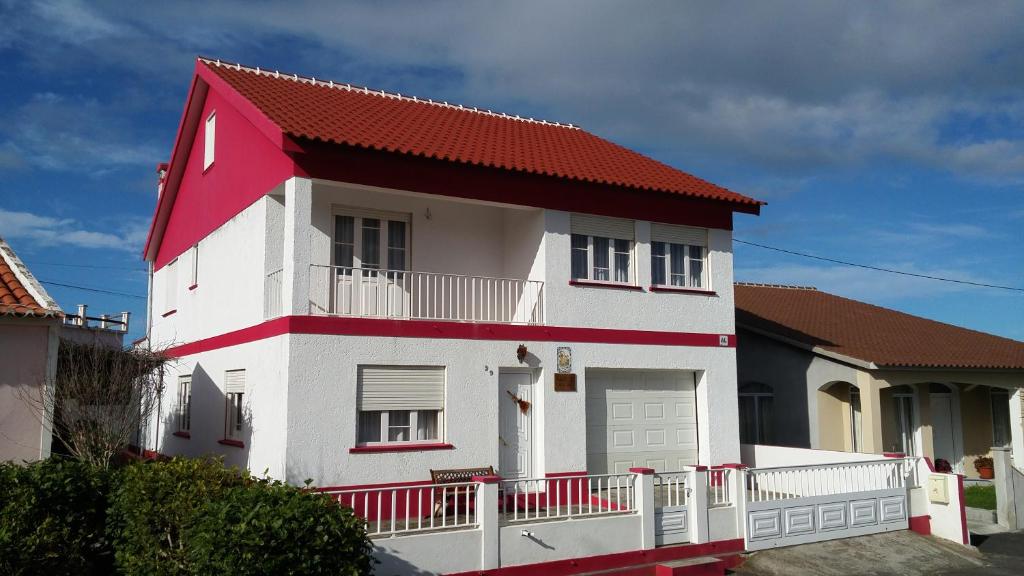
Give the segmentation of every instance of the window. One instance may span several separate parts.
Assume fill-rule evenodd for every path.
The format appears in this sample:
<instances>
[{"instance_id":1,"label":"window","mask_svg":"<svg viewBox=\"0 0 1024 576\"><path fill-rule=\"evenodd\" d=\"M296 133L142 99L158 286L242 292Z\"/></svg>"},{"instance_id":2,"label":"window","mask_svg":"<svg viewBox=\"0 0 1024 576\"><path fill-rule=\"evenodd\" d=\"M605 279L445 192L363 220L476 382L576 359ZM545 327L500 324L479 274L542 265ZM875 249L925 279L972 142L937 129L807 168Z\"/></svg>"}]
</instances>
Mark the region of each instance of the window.
<instances>
[{"instance_id":1,"label":"window","mask_svg":"<svg viewBox=\"0 0 1024 576\"><path fill-rule=\"evenodd\" d=\"M444 397L445 370L441 367L393 367L359 366L358 372L357 407L358 412L357 429L357 442L361 445L425 442L436 442L442 438L441 427Z\"/></svg>"},{"instance_id":2,"label":"window","mask_svg":"<svg viewBox=\"0 0 1024 576\"><path fill-rule=\"evenodd\" d=\"M191 375L179 376L178 381L177 412L177 431L182 432L190 432L191 388Z\"/></svg>"},{"instance_id":3,"label":"window","mask_svg":"<svg viewBox=\"0 0 1024 576\"><path fill-rule=\"evenodd\" d=\"M861 400L859 388L851 385L849 392L850 420L851 422L851 444L852 452L859 452L863 443L862 434L862 423Z\"/></svg>"},{"instance_id":4,"label":"window","mask_svg":"<svg viewBox=\"0 0 1024 576\"><path fill-rule=\"evenodd\" d=\"M358 268L375 270L380 269L403 271L408 269L408 255L409 235L408 216L399 214L371 213L352 212L335 214L334 251L334 266L340 267L338 274L352 275L352 268Z\"/></svg>"},{"instance_id":5,"label":"window","mask_svg":"<svg viewBox=\"0 0 1024 576\"><path fill-rule=\"evenodd\" d=\"M990 398L992 414L993 438L993 446L1002 447L1009 447L1011 444L1011 433L1009 405L1010 400L1008 391L1000 389L990 389Z\"/></svg>"},{"instance_id":6,"label":"window","mask_svg":"<svg viewBox=\"0 0 1024 576\"><path fill-rule=\"evenodd\" d=\"M198 244L192 247L191 252L191 278L189 287L194 289L198 284L198 273L199 253Z\"/></svg>"},{"instance_id":7,"label":"window","mask_svg":"<svg viewBox=\"0 0 1024 576\"><path fill-rule=\"evenodd\" d=\"M216 121L216 113L214 110L208 117L205 122L204 141L204 162L203 167L204 171L210 167L214 162L215 143Z\"/></svg>"},{"instance_id":8,"label":"window","mask_svg":"<svg viewBox=\"0 0 1024 576\"><path fill-rule=\"evenodd\" d=\"M165 292L164 313L166 314L176 310L177 280L177 264L178 260L174 259L166 266L164 271L165 287Z\"/></svg>"},{"instance_id":9,"label":"window","mask_svg":"<svg viewBox=\"0 0 1024 576\"><path fill-rule=\"evenodd\" d=\"M245 369L231 370L225 372L225 425L224 438L232 440L242 440L242 433L244 421L243 404L243 399L245 391Z\"/></svg>"},{"instance_id":10,"label":"window","mask_svg":"<svg viewBox=\"0 0 1024 576\"><path fill-rule=\"evenodd\" d=\"M740 439L743 444L765 444L772 441L773 402L774 404L773 389L769 386L758 383L750 383L739 388Z\"/></svg>"},{"instance_id":11,"label":"window","mask_svg":"<svg viewBox=\"0 0 1024 576\"><path fill-rule=\"evenodd\" d=\"M693 289L709 289L705 264L706 260L707 230L654 223L652 227L651 260L651 270L652 286L666 286Z\"/></svg>"},{"instance_id":12,"label":"window","mask_svg":"<svg viewBox=\"0 0 1024 576\"><path fill-rule=\"evenodd\" d=\"M905 393L893 393L893 397L898 435L897 440L898 444L894 447L894 451L902 453L908 456L916 455L914 434L916 429L914 410L913 406L914 398L912 391ZM905 389L906 387L901 386L897 388Z\"/></svg>"},{"instance_id":13,"label":"window","mask_svg":"<svg viewBox=\"0 0 1024 576\"><path fill-rule=\"evenodd\" d=\"M573 214L571 222L571 280L588 280L613 283L633 283L632 263L634 232L634 221Z\"/></svg>"}]
</instances>

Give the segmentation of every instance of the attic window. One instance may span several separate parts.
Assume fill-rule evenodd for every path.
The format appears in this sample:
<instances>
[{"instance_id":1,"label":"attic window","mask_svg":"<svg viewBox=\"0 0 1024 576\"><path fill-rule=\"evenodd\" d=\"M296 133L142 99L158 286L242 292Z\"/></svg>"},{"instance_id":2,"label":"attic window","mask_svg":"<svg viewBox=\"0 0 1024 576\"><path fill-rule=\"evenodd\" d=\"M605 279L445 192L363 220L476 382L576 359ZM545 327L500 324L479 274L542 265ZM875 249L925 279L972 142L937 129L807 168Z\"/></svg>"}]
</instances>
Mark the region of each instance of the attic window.
<instances>
[{"instance_id":1,"label":"attic window","mask_svg":"<svg viewBox=\"0 0 1024 576\"><path fill-rule=\"evenodd\" d=\"M204 161L204 171L210 167L214 162L215 141L216 123L216 112L212 111L206 120L205 125Z\"/></svg>"}]
</instances>

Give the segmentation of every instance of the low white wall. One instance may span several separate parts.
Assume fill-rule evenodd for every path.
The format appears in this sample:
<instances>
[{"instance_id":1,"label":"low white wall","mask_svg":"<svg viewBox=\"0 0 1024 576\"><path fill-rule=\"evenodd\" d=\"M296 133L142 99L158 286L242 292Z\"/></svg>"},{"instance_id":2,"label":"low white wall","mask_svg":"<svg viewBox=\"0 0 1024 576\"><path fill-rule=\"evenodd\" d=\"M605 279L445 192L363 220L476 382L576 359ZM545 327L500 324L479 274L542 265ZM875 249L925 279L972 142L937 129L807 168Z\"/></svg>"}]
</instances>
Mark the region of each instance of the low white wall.
<instances>
[{"instance_id":1,"label":"low white wall","mask_svg":"<svg viewBox=\"0 0 1024 576\"><path fill-rule=\"evenodd\" d=\"M737 508L734 506L725 507L709 508L708 513L709 540L713 542L723 540L730 540L742 538L737 525Z\"/></svg>"},{"instance_id":2,"label":"low white wall","mask_svg":"<svg viewBox=\"0 0 1024 576\"><path fill-rule=\"evenodd\" d=\"M931 502L925 497L928 513L930 517L930 528L933 535L961 544L969 544L969 535L965 535L965 523L962 496L962 479L955 474L945 474L931 473L922 476L922 483L926 492L930 476L938 476L945 477L948 489L949 503L945 504Z\"/></svg>"},{"instance_id":3,"label":"low white wall","mask_svg":"<svg viewBox=\"0 0 1024 576\"><path fill-rule=\"evenodd\" d=\"M374 567L375 576L406 576L412 574L439 574L463 572L481 569L482 530L476 529L413 535L374 540L374 557L381 562Z\"/></svg>"},{"instance_id":4,"label":"low white wall","mask_svg":"<svg viewBox=\"0 0 1024 576\"><path fill-rule=\"evenodd\" d=\"M625 552L642 549L640 515L632 514L565 521L507 525L500 528L500 563L502 567ZM521 533L528 530L532 535L527 537Z\"/></svg>"},{"instance_id":5,"label":"low white wall","mask_svg":"<svg viewBox=\"0 0 1024 576\"><path fill-rule=\"evenodd\" d=\"M744 465L753 468L762 468L809 465L872 461L883 460L884 456L877 454L798 448L776 446L741 444L741 460Z\"/></svg>"}]
</instances>

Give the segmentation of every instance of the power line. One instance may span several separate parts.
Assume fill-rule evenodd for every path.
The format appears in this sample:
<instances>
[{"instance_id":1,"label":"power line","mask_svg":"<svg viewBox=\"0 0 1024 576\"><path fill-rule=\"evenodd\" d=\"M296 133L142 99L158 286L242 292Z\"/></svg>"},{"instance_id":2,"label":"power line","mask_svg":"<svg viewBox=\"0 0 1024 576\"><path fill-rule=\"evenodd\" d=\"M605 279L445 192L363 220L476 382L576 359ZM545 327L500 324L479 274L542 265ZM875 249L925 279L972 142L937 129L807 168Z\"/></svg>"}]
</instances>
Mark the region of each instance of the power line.
<instances>
[{"instance_id":1,"label":"power line","mask_svg":"<svg viewBox=\"0 0 1024 576\"><path fill-rule=\"evenodd\" d=\"M141 295L113 291L90 287L75 285L43 280L40 279L39 282L49 285L100 293L134 298L145 299L148 297Z\"/></svg>"},{"instance_id":2,"label":"power line","mask_svg":"<svg viewBox=\"0 0 1024 576\"><path fill-rule=\"evenodd\" d=\"M146 268L126 267L121 266L99 265L77 264L46 262L32 262L30 267L41 266L52 266L78 268L91 269L106 269L132 271L145 272Z\"/></svg>"},{"instance_id":3,"label":"power line","mask_svg":"<svg viewBox=\"0 0 1024 576\"><path fill-rule=\"evenodd\" d=\"M797 256L849 266L895 274L920 278L974 286L1024 292L1024 288L989 284L941 277L873 266L813 255L733 238L734 242Z\"/></svg>"}]
</instances>

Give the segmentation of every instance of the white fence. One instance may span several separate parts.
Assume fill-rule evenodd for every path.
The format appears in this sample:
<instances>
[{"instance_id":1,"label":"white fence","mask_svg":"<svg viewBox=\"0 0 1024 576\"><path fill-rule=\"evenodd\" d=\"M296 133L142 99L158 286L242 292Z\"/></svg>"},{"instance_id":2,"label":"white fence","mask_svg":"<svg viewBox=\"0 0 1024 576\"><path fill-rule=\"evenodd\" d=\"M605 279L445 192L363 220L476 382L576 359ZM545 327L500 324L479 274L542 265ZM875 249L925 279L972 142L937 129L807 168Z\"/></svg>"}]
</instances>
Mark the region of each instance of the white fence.
<instances>
[{"instance_id":1,"label":"white fence","mask_svg":"<svg viewBox=\"0 0 1024 576\"><path fill-rule=\"evenodd\" d=\"M428 531L475 528L478 524L478 517L475 506L477 483L469 483L346 490L322 490L338 502L353 509L355 513L366 521L367 531L371 537L402 535Z\"/></svg>"},{"instance_id":2,"label":"white fence","mask_svg":"<svg viewBox=\"0 0 1024 576\"><path fill-rule=\"evenodd\" d=\"M690 471L678 471L658 473L654 474L653 482L654 488L654 507L666 507L685 506L690 502L691 490L689 486L691 475Z\"/></svg>"},{"instance_id":3,"label":"white fence","mask_svg":"<svg viewBox=\"0 0 1024 576\"><path fill-rule=\"evenodd\" d=\"M733 505L732 498L733 489L732 484L736 473L734 469L726 468L714 468L707 471L707 479L708 503L709 507L725 507Z\"/></svg>"},{"instance_id":4,"label":"white fence","mask_svg":"<svg viewBox=\"0 0 1024 576\"><path fill-rule=\"evenodd\" d=\"M283 269L279 269L266 274L264 292L264 318L267 319L275 318L281 315L282 309Z\"/></svg>"},{"instance_id":5,"label":"white fence","mask_svg":"<svg viewBox=\"0 0 1024 576\"><path fill-rule=\"evenodd\" d=\"M916 464L912 459L886 459L868 462L751 469L747 470L747 486L748 501L754 502L894 489L917 485Z\"/></svg>"},{"instance_id":6,"label":"white fence","mask_svg":"<svg viewBox=\"0 0 1024 576\"><path fill-rule=\"evenodd\" d=\"M444 320L522 324L544 324L544 282L531 280L496 278L437 273L312 265L310 271L310 314L327 315Z\"/></svg>"},{"instance_id":7,"label":"white fence","mask_svg":"<svg viewBox=\"0 0 1024 576\"><path fill-rule=\"evenodd\" d=\"M507 522L522 522L553 519L564 519L605 514L632 513L636 512L634 490L634 473L547 478L536 478L501 481L499 493L499 508Z\"/></svg>"}]
</instances>

